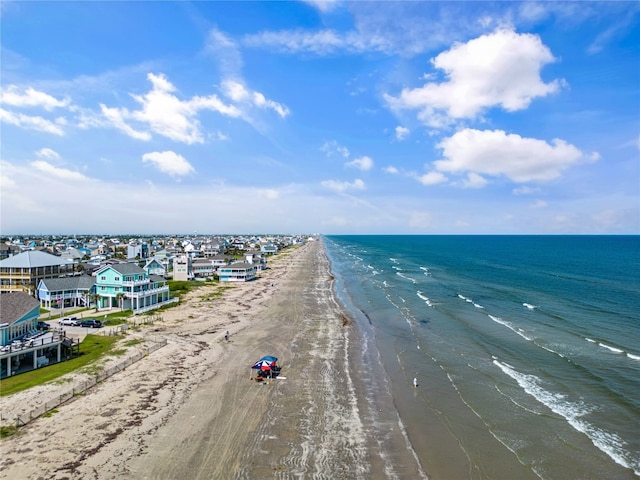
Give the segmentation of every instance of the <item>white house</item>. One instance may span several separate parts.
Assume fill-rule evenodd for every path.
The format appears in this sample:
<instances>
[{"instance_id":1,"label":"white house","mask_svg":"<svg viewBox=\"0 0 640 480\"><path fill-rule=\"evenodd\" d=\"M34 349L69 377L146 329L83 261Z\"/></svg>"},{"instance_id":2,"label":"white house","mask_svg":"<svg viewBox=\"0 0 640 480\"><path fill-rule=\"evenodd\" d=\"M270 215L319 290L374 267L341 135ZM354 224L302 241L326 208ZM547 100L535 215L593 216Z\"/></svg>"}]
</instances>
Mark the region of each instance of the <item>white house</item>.
<instances>
[{"instance_id":1,"label":"white house","mask_svg":"<svg viewBox=\"0 0 640 480\"><path fill-rule=\"evenodd\" d=\"M239 262L219 268L218 271L220 282L244 282L252 280L256 278L257 270L257 266L242 262Z\"/></svg>"}]
</instances>

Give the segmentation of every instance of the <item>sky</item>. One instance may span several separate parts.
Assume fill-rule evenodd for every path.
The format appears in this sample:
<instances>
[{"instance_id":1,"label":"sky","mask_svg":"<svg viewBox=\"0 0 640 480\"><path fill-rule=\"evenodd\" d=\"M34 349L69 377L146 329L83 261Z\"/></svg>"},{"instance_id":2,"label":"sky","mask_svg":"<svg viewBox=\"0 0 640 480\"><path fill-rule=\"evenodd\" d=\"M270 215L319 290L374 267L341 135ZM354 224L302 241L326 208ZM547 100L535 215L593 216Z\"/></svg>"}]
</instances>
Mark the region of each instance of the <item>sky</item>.
<instances>
[{"instance_id":1,"label":"sky","mask_svg":"<svg viewBox=\"0 0 640 480\"><path fill-rule=\"evenodd\" d=\"M247 2L189 2L9 1L0 2L0 234L214 234L218 233L427 234L640 234L640 2L390 2L293 1Z\"/></svg>"}]
</instances>

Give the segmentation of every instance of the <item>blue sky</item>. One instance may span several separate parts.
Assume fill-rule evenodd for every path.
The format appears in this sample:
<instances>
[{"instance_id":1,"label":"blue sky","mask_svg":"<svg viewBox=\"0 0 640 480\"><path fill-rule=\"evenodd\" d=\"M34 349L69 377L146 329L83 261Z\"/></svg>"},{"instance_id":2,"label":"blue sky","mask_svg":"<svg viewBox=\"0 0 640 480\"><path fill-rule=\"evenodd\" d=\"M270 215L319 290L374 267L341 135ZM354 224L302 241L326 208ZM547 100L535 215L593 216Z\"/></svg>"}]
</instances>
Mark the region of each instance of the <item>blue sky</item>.
<instances>
[{"instance_id":1,"label":"blue sky","mask_svg":"<svg viewBox=\"0 0 640 480\"><path fill-rule=\"evenodd\" d=\"M494 234L610 234L640 233L640 4L636 2L191 2L1 2L1 13L1 233L157 233Z\"/></svg>"}]
</instances>

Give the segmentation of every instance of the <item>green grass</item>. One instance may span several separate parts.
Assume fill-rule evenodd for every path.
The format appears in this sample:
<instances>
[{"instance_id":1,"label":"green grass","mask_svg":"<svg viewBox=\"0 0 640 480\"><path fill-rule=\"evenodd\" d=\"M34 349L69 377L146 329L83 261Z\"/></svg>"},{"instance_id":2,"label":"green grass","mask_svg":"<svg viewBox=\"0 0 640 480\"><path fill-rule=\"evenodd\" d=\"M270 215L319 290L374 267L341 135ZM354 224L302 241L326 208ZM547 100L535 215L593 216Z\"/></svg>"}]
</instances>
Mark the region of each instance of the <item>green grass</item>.
<instances>
[{"instance_id":1,"label":"green grass","mask_svg":"<svg viewBox=\"0 0 640 480\"><path fill-rule=\"evenodd\" d=\"M186 281L180 281L168 280L167 284L170 290L170 296L180 298L191 291L202 287L206 285L206 282Z\"/></svg>"},{"instance_id":2,"label":"green grass","mask_svg":"<svg viewBox=\"0 0 640 480\"><path fill-rule=\"evenodd\" d=\"M78 370L82 368L92 367L89 371L95 370L95 363L112 349L119 337L91 335L87 335L84 340L80 345L80 355L73 359L10 377L0 381L0 396L4 396L28 389L34 386L43 384L58 379L64 375Z\"/></svg>"},{"instance_id":3,"label":"green grass","mask_svg":"<svg viewBox=\"0 0 640 480\"><path fill-rule=\"evenodd\" d=\"M108 352L106 352L106 355L117 356L121 356L125 354L126 353L126 349L119 349L115 350L111 350Z\"/></svg>"},{"instance_id":4,"label":"green grass","mask_svg":"<svg viewBox=\"0 0 640 480\"><path fill-rule=\"evenodd\" d=\"M132 310L123 310L125 311L120 311L112 313L106 315L106 320L104 317L100 318L101 317L95 317L102 321L105 326L113 326L122 324L126 323L128 319L133 315Z\"/></svg>"},{"instance_id":5,"label":"green grass","mask_svg":"<svg viewBox=\"0 0 640 480\"><path fill-rule=\"evenodd\" d=\"M0 438L5 438L13 435L17 433L19 429L15 426L0 426Z\"/></svg>"},{"instance_id":6,"label":"green grass","mask_svg":"<svg viewBox=\"0 0 640 480\"><path fill-rule=\"evenodd\" d=\"M218 299L222 297L225 291L236 287L232 286L218 286L218 288L213 292L207 295L202 296L198 299L201 301L212 301Z\"/></svg>"}]
</instances>

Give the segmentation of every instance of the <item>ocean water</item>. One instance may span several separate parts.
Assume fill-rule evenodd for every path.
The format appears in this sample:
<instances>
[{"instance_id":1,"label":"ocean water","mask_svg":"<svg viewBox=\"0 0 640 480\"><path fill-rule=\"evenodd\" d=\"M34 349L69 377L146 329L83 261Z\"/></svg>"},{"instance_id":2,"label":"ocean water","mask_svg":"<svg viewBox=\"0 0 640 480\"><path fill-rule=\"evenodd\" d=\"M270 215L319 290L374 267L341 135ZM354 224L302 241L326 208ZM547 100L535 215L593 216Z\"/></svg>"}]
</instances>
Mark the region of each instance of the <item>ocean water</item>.
<instances>
[{"instance_id":1,"label":"ocean water","mask_svg":"<svg viewBox=\"0 0 640 480\"><path fill-rule=\"evenodd\" d=\"M504 479L623 479L640 477L640 236L328 236L323 238L341 301L353 312L369 353L360 357L373 364L366 371L383 372L388 382L381 384L391 392L402 427L426 474L435 479L479 478Z\"/></svg>"}]
</instances>

